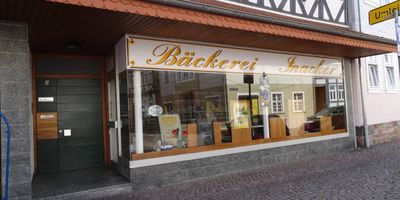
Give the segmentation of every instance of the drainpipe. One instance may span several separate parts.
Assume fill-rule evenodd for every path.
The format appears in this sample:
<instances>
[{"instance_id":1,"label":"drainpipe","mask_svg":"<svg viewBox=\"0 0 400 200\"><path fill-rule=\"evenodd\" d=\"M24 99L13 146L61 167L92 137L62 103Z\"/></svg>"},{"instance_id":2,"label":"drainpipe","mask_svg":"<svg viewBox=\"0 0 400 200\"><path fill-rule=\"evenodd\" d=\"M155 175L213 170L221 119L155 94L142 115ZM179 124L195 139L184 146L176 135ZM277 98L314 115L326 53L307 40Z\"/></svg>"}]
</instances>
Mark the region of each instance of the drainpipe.
<instances>
[{"instance_id":1,"label":"drainpipe","mask_svg":"<svg viewBox=\"0 0 400 200\"><path fill-rule=\"evenodd\" d=\"M364 91L363 86L362 75L362 71L361 58L357 58L358 72L359 77L360 93L361 109L364 134L364 143L366 148L369 148L370 146L369 136L368 123L365 105ZM351 28L354 32L355 31L362 33L361 9L361 5L360 0L355 0L353 6L354 6L353 10L358 14L354 16L355 20L357 23L352 25Z\"/></svg>"},{"instance_id":2,"label":"drainpipe","mask_svg":"<svg viewBox=\"0 0 400 200\"><path fill-rule=\"evenodd\" d=\"M364 98L364 94L362 77L361 68L361 60L362 59L358 58L359 76L361 99L362 110L363 120L364 139L365 147L368 148L370 147L369 135L368 124L366 113L365 103Z\"/></svg>"},{"instance_id":3,"label":"drainpipe","mask_svg":"<svg viewBox=\"0 0 400 200\"><path fill-rule=\"evenodd\" d=\"M234 10L228 8L224 8L212 5L207 5L190 1L184 0L147 0L150 2L170 6L177 7L204 12L211 13L239 18L244 19L258 21L267 23L280 25L292 27L300 29L313 31L331 34L358 39L372 41L381 43L393 45L397 43L393 40L392 40L375 36L366 35L361 33L351 32L344 28L344 29L331 28L324 26L312 25L298 21L292 20L294 21L285 20L278 17L267 16L250 13L242 12ZM353 1L352 0L348 0L347 2Z\"/></svg>"}]
</instances>

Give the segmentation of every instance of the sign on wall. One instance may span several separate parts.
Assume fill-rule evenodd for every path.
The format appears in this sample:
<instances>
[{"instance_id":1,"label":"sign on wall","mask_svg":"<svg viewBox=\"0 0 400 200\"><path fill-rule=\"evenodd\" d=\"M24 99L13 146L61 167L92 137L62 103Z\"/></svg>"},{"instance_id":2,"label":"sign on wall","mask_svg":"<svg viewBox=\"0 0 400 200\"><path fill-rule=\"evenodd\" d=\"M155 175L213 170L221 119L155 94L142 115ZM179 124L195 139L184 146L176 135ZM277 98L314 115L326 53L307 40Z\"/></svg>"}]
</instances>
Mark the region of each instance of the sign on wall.
<instances>
[{"instance_id":1,"label":"sign on wall","mask_svg":"<svg viewBox=\"0 0 400 200\"><path fill-rule=\"evenodd\" d=\"M291 54L275 53L236 48L229 48L191 43L187 42L176 42L159 39L148 39L131 36L127 38L127 43L128 69L145 69L186 71L201 72L226 73L270 74L275 75L296 75L326 77L342 77L342 67L341 60L331 58L304 56Z\"/></svg>"},{"instance_id":2,"label":"sign on wall","mask_svg":"<svg viewBox=\"0 0 400 200\"><path fill-rule=\"evenodd\" d=\"M399 57L400 55L400 28L399 17L400 5L400 1L395 1L395 2L387 4L372 10L369 13L369 21L370 25L373 25L390 19L395 18L395 27L397 46L397 53Z\"/></svg>"},{"instance_id":3,"label":"sign on wall","mask_svg":"<svg viewBox=\"0 0 400 200\"><path fill-rule=\"evenodd\" d=\"M394 14L396 9L399 10L400 8L400 1L396 1L392 3L390 3L372 10L369 13L369 24L372 25L388 20L394 18Z\"/></svg>"}]
</instances>

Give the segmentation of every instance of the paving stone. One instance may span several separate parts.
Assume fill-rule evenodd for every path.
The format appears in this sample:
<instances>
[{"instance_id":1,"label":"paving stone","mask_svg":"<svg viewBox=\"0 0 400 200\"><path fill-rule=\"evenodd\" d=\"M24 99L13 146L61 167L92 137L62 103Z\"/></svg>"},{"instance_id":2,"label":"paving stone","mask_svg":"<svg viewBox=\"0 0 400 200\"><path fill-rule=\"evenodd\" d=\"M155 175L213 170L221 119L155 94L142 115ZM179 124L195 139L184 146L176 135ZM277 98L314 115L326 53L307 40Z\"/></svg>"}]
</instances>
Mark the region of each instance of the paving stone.
<instances>
[{"instance_id":1,"label":"paving stone","mask_svg":"<svg viewBox=\"0 0 400 200\"><path fill-rule=\"evenodd\" d=\"M266 167L221 176L205 178L195 181L142 190L126 193L121 193L109 195L96 195L97 199L197 199L319 199L400 199L400 147L400 140L385 144L377 145L370 149L366 149L333 153L296 161L270 165ZM218 172L229 165L226 164L212 168ZM266 156L261 160L268 162L276 157ZM204 168L204 173L215 174L210 172L211 168ZM174 174L177 181L183 174ZM291 157L297 154L280 154ZM240 168L249 167L244 163ZM188 171L189 177L194 172ZM231 164L239 165L237 161ZM298 157L302 157L300 152Z\"/></svg>"}]
</instances>

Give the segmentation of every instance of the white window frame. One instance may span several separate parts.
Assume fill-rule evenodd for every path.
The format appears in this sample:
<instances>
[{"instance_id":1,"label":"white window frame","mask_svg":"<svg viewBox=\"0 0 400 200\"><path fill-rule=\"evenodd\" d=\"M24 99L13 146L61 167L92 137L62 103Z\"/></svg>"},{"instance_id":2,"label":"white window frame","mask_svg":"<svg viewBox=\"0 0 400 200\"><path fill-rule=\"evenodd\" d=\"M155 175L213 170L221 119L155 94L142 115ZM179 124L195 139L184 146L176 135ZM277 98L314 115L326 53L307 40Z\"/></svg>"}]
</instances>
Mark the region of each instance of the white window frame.
<instances>
[{"instance_id":1,"label":"white window frame","mask_svg":"<svg viewBox=\"0 0 400 200\"><path fill-rule=\"evenodd\" d=\"M337 97L338 101L344 101L345 99L345 95L344 84L342 83L338 83L337 86ZM342 86L342 88L341 90L339 86Z\"/></svg>"},{"instance_id":2,"label":"white window frame","mask_svg":"<svg viewBox=\"0 0 400 200\"><path fill-rule=\"evenodd\" d=\"M305 110L305 98L304 91L294 91L296 92L292 92L292 102L293 112L296 113L305 112L306 108ZM302 105L303 109L301 110L297 110L296 107L297 102L296 104L296 102L300 100L295 100L295 94L302 94L303 100L302 98L303 107Z\"/></svg>"},{"instance_id":3,"label":"white window frame","mask_svg":"<svg viewBox=\"0 0 400 200\"><path fill-rule=\"evenodd\" d=\"M195 73L193 72L187 72L183 71L185 72L176 72L175 75L176 83L181 83L190 81L195 79ZM189 75L189 77L185 79L180 79L179 75L181 74L183 75L184 73L188 73Z\"/></svg>"},{"instance_id":4,"label":"white window frame","mask_svg":"<svg viewBox=\"0 0 400 200\"><path fill-rule=\"evenodd\" d=\"M338 91L337 84L335 83L331 83L327 85L329 86L328 87L329 93L328 91L329 97L329 101L332 102L338 101L338 97L337 92ZM335 87L333 88L335 89L331 89L331 86ZM334 98L332 98L332 95L334 95Z\"/></svg>"},{"instance_id":5,"label":"white window frame","mask_svg":"<svg viewBox=\"0 0 400 200\"><path fill-rule=\"evenodd\" d=\"M281 113L285 113L284 100L284 96L283 92L271 92L271 105L270 103L271 108L271 112L274 114ZM274 106L273 105L274 101L275 103L273 96L276 94L281 95L281 109L280 113L278 110L278 112L276 111ZM279 102L278 100L277 102Z\"/></svg>"},{"instance_id":6,"label":"white window frame","mask_svg":"<svg viewBox=\"0 0 400 200\"><path fill-rule=\"evenodd\" d=\"M397 91L398 87L398 85L396 79L395 67L393 66L385 65L385 75L386 89L387 91L391 91L392 92ZM388 68L392 68L393 72L393 73L392 76L393 74L394 87L390 87L390 83L389 79Z\"/></svg>"},{"instance_id":7,"label":"white window frame","mask_svg":"<svg viewBox=\"0 0 400 200\"><path fill-rule=\"evenodd\" d=\"M393 58L392 54L384 54L383 58L384 56L384 61L385 65L387 65L392 66L393 64ZM388 62L387 60L386 57L387 58L389 58Z\"/></svg>"},{"instance_id":8,"label":"white window frame","mask_svg":"<svg viewBox=\"0 0 400 200\"><path fill-rule=\"evenodd\" d=\"M382 82L380 73L380 69L378 63L374 62L368 62L367 65L367 75L368 89L371 90L378 90L382 89ZM371 67L374 66L375 66L377 70L376 79L377 77L377 85L372 85L371 74Z\"/></svg>"}]
</instances>

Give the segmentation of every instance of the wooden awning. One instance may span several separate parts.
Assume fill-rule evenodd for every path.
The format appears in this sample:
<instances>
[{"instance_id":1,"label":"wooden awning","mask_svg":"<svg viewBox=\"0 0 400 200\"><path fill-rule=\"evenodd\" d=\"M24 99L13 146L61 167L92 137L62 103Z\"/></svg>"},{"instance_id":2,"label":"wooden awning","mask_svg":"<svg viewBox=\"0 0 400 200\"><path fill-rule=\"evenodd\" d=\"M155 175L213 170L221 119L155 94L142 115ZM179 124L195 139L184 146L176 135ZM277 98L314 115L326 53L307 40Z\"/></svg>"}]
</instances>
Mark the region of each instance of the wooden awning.
<instances>
[{"instance_id":1,"label":"wooden awning","mask_svg":"<svg viewBox=\"0 0 400 200\"><path fill-rule=\"evenodd\" d=\"M221 15L156 4L138 0L50 0L46 2L31 0L25 6L15 3L21 0L6 0L8 3L0 3L0 11L5 7L16 6L22 16L8 16L5 12L0 12L0 17L5 19L26 21L30 28L30 39L32 51L42 53L63 53L63 43L70 41L76 41L82 43L82 54L101 55L108 53L118 39L125 33L159 37L200 41L283 51L353 58L396 51L395 44L354 38L300 29Z\"/></svg>"}]
</instances>

